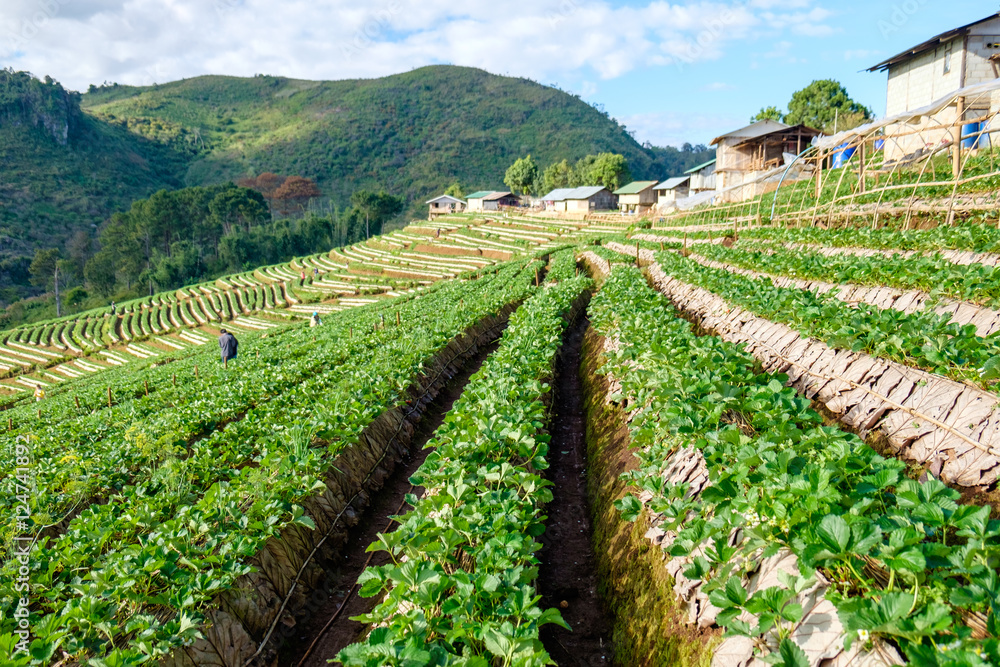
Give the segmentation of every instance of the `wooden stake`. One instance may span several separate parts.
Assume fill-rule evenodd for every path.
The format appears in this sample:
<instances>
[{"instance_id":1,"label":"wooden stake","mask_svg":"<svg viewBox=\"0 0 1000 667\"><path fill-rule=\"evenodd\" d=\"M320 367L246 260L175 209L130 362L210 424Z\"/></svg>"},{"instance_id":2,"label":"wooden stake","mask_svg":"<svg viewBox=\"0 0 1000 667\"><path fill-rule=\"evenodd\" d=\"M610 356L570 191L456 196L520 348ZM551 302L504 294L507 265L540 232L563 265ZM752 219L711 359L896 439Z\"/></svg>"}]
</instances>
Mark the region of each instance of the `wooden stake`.
<instances>
[{"instance_id":1,"label":"wooden stake","mask_svg":"<svg viewBox=\"0 0 1000 667\"><path fill-rule=\"evenodd\" d=\"M80 409L80 404L79 399L77 395L74 395L74 399L76 408L79 409Z\"/></svg>"},{"instance_id":2,"label":"wooden stake","mask_svg":"<svg viewBox=\"0 0 1000 667\"><path fill-rule=\"evenodd\" d=\"M111 408L112 406L112 390L110 386L107 387L108 407Z\"/></svg>"},{"instance_id":3,"label":"wooden stake","mask_svg":"<svg viewBox=\"0 0 1000 667\"><path fill-rule=\"evenodd\" d=\"M664 243L662 242L658 245L660 246L660 250L661 252L664 251Z\"/></svg>"},{"instance_id":4,"label":"wooden stake","mask_svg":"<svg viewBox=\"0 0 1000 667\"><path fill-rule=\"evenodd\" d=\"M256 354L256 358L259 359L259 349L255 350Z\"/></svg>"},{"instance_id":5,"label":"wooden stake","mask_svg":"<svg viewBox=\"0 0 1000 667\"><path fill-rule=\"evenodd\" d=\"M683 245L683 249L687 250L687 232L685 232L684 235Z\"/></svg>"},{"instance_id":6,"label":"wooden stake","mask_svg":"<svg viewBox=\"0 0 1000 667\"><path fill-rule=\"evenodd\" d=\"M539 274L537 269L535 269L535 285L536 287L539 286Z\"/></svg>"},{"instance_id":7,"label":"wooden stake","mask_svg":"<svg viewBox=\"0 0 1000 667\"><path fill-rule=\"evenodd\" d=\"M401 324L401 317L399 311L396 311L396 314L397 326L400 326Z\"/></svg>"},{"instance_id":8,"label":"wooden stake","mask_svg":"<svg viewBox=\"0 0 1000 667\"><path fill-rule=\"evenodd\" d=\"M965 97L958 97L956 104L956 124L952 131L953 136L952 161L953 177L958 180L961 170L961 138L963 118L965 110Z\"/></svg>"},{"instance_id":9,"label":"wooden stake","mask_svg":"<svg viewBox=\"0 0 1000 667\"><path fill-rule=\"evenodd\" d=\"M12 431L13 429L13 425L12 418L8 417L8 431Z\"/></svg>"},{"instance_id":10,"label":"wooden stake","mask_svg":"<svg viewBox=\"0 0 1000 667\"><path fill-rule=\"evenodd\" d=\"M37 416L38 420L41 420L41 411L40 407L37 411Z\"/></svg>"},{"instance_id":11,"label":"wooden stake","mask_svg":"<svg viewBox=\"0 0 1000 667\"><path fill-rule=\"evenodd\" d=\"M172 374L172 382L173 386L176 386L176 374Z\"/></svg>"},{"instance_id":12,"label":"wooden stake","mask_svg":"<svg viewBox=\"0 0 1000 667\"><path fill-rule=\"evenodd\" d=\"M733 224L733 238L734 242L739 239L738 238L738 219L734 217Z\"/></svg>"},{"instance_id":13,"label":"wooden stake","mask_svg":"<svg viewBox=\"0 0 1000 667\"><path fill-rule=\"evenodd\" d=\"M145 396L149 397L148 396L149 394L148 381L149 380L144 380L144 384Z\"/></svg>"},{"instance_id":14,"label":"wooden stake","mask_svg":"<svg viewBox=\"0 0 1000 667\"><path fill-rule=\"evenodd\" d=\"M349 327L349 338L353 338L353 327Z\"/></svg>"},{"instance_id":15,"label":"wooden stake","mask_svg":"<svg viewBox=\"0 0 1000 667\"><path fill-rule=\"evenodd\" d=\"M198 367L196 364L194 367L194 372L196 379L199 379L199 374Z\"/></svg>"},{"instance_id":16,"label":"wooden stake","mask_svg":"<svg viewBox=\"0 0 1000 667\"><path fill-rule=\"evenodd\" d=\"M866 143L863 139L859 148L860 155L859 168L859 190L862 194L866 192L866 176L865 172L866 150Z\"/></svg>"}]
</instances>

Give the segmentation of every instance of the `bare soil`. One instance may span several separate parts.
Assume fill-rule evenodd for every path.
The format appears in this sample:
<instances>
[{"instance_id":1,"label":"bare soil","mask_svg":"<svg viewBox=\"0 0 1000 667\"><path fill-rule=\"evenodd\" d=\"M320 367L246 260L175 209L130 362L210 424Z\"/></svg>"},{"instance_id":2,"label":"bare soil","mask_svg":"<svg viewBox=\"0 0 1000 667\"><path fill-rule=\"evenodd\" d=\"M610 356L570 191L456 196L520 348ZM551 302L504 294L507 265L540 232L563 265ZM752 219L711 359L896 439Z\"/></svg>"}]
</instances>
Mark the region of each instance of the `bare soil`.
<instances>
[{"instance_id":1,"label":"bare soil","mask_svg":"<svg viewBox=\"0 0 1000 667\"><path fill-rule=\"evenodd\" d=\"M546 532L539 538L543 545L538 582L543 607L557 607L573 631L553 625L542 627L541 638L547 650L560 667L612 665L613 653L610 641L612 626L599 593L597 563L594 553L587 482L585 428L582 384L580 374L584 333L590 322L582 316L567 332L557 364L553 395L551 437L547 478L553 482L554 499L547 507Z\"/></svg>"},{"instance_id":2,"label":"bare soil","mask_svg":"<svg viewBox=\"0 0 1000 667\"><path fill-rule=\"evenodd\" d=\"M468 381L499 343L495 342L482 348L445 387L428 407L415 432L408 455L397 467L355 525L341 554L343 560L324 563L327 576L325 584L326 596L306 622L299 624L298 632L281 646L277 661L279 667L326 667L343 648L363 638L367 626L349 619L357 615L369 613L378 603L378 598L361 598L356 593L356 582L367 565L376 566L388 564L389 560L385 552L367 553L366 548L375 541L378 533L392 531L396 525L389 517L409 511L404 497L409 493L421 494L424 489L410 485L409 479L424 461L429 452L424 447L462 392Z\"/></svg>"}]
</instances>

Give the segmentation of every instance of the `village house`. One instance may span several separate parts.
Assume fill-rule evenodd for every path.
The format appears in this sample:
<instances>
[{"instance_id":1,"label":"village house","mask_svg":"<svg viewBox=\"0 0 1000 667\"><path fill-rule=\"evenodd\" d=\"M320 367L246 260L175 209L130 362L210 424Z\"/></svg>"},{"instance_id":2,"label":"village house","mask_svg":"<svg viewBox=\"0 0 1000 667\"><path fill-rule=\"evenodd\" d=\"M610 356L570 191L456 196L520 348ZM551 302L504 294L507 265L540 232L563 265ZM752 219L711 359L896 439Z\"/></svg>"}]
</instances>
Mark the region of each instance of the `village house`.
<instances>
[{"instance_id":1,"label":"village house","mask_svg":"<svg viewBox=\"0 0 1000 667\"><path fill-rule=\"evenodd\" d=\"M468 207L467 210L471 212L476 211L497 211L503 208L520 206L520 198L508 191L478 191L467 196L466 199Z\"/></svg>"},{"instance_id":2,"label":"village house","mask_svg":"<svg viewBox=\"0 0 1000 667\"><path fill-rule=\"evenodd\" d=\"M1000 78L1000 13L995 13L980 20L942 33L870 67L868 72L888 72L886 116L890 117L921 108L960 89ZM977 133L983 128L980 124L991 109L991 96L986 95L968 100L959 100L931 117L923 117L920 121L889 126L885 133L893 138L885 142L886 160L893 160L920 150L954 142L955 136L951 128L961 115L964 127L963 134L970 137L970 142L975 142ZM995 97L992 106L997 107Z\"/></svg>"},{"instance_id":3,"label":"village house","mask_svg":"<svg viewBox=\"0 0 1000 667\"><path fill-rule=\"evenodd\" d=\"M689 196L691 176L686 175L668 179L654 186L653 190L656 195L656 207L662 210L664 210L674 205L677 200Z\"/></svg>"},{"instance_id":4,"label":"village house","mask_svg":"<svg viewBox=\"0 0 1000 667\"><path fill-rule=\"evenodd\" d=\"M656 196L653 188L657 185L657 181L634 181L616 190L613 194L617 196L619 209L622 213L639 214L647 212L656 202Z\"/></svg>"},{"instance_id":5,"label":"village house","mask_svg":"<svg viewBox=\"0 0 1000 667\"><path fill-rule=\"evenodd\" d=\"M547 211L573 213L583 216L590 212L602 210L611 210L616 207L617 199L608 189L602 186L583 186L575 188L558 188L541 197Z\"/></svg>"},{"instance_id":6,"label":"village house","mask_svg":"<svg viewBox=\"0 0 1000 667\"><path fill-rule=\"evenodd\" d=\"M690 169L684 172L685 176L689 177L689 190L688 195L691 196L707 191L712 191L716 190L716 159L714 158L706 162Z\"/></svg>"},{"instance_id":7,"label":"village house","mask_svg":"<svg viewBox=\"0 0 1000 667\"><path fill-rule=\"evenodd\" d=\"M820 135L821 131L802 125L790 126L775 120L762 120L715 138L711 143L717 146L715 169L717 176L716 189L719 193L717 201L737 202L755 197L775 187L776 183L755 182L760 176L787 163L809 146L813 138Z\"/></svg>"},{"instance_id":8,"label":"village house","mask_svg":"<svg viewBox=\"0 0 1000 667\"><path fill-rule=\"evenodd\" d=\"M485 198L493 194L495 191L486 190L482 191L477 191L466 196L467 211L472 212L480 212L486 210L484 207L484 202Z\"/></svg>"},{"instance_id":9,"label":"village house","mask_svg":"<svg viewBox=\"0 0 1000 667\"><path fill-rule=\"evenodd\" d=\"M467 206L466 202L462 200L452 196L444 194L424 202L429 205L429 220L433 220L437 217L444 215L465 211Z\"/></svg>"},{"instance_id":10,"label":"village house","mask_svg":"<svg viewBox=\"0 0 1000 667\"><path fill-rule=\"evenodd\" d=\"M520 198L509 191L498 191L490 194L483 199L483 204L484 210L491 211L495 211L510 207L517 207L521 205Z\"/></svg>"}]
</instances>

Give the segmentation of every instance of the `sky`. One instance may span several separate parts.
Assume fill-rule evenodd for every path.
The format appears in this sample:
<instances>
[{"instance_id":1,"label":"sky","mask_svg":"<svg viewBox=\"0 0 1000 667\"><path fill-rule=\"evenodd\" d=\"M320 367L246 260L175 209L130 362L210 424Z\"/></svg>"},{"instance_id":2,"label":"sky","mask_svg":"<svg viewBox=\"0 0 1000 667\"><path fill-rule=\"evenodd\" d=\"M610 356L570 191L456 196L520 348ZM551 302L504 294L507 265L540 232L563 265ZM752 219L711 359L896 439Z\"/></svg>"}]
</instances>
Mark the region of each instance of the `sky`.
<instances>
[{"instance_id":1,"label":"sky","mask_svg":"<svg viewBox=\"0 0 1000 667\"><path fill-rule=\"evenodd\" d=\"M50 76L74 91L105 82L146 86L204 74L251 76L258 73L307 79L371 78L433 64L476 66L496 74L524 77L571 92L600 107L626 125L640 142L665 145L708 143L718 135L746 124L762 106L786 107L792 93L815 79L833 78L845 85L851 97L884 115L886 75L861 70L944 31L984 17L1000 9L1000 4L967 0L751 0L696 2L569 0L518 0L502 3L479 0L279 0L0 0L0 66Z\"/></svg>"}]
</instances>

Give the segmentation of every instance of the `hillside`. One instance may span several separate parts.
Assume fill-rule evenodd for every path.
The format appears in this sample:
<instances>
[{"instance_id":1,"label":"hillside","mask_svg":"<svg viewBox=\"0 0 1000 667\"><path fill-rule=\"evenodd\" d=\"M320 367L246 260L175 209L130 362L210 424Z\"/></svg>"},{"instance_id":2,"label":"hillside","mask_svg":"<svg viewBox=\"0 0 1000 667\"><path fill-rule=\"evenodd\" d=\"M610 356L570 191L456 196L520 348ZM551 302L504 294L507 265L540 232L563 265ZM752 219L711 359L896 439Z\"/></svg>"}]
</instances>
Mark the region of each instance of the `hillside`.
<instances>
[{"instance_id":1,"label":"hillside","mask_svg":"<svg viewBox=\"0 0 1000 667\"><path fill-rule=\"evenodd\" d=\"M36 248L64 244L78 230L90 231L113 211L126 208L135 200L161 188L172 188L181 184L176 178L186 160L170 148L148 140L119 126L108 124L81 112L78 95L64 90L59 84L48 79L44 83L25 74L0 69L0 163L3 167L0 183L0 259L32 255ZM18 267L6 266L2 289Z\"/></svg>"},{"instance_id":2,"label":"hillside","mask_svg":"<svg viewBox=\"0 0 1000 667\"><path fill-rule=\"evenodd\" d=\"M523 79L496 76L480 70L449 66L433 66L378 79L319 82L264 76L249 79L219 76L205 76L147 88L117 86L95 89L82 97L83 108L101 120L125 124L138 134L175 147L197 146L201 152L189 162L182 178L190 185L213 183L265 171L311 177L334 201L343 202L359 187L381 188L417 201L457 180L473 188L502 187L503 169L517 157L531 152L541 164L606 151L625 154L634 173L645 176L654 171L653 154L640 146L615 121L570 94Z\"/></svg>"}]
</instances>

